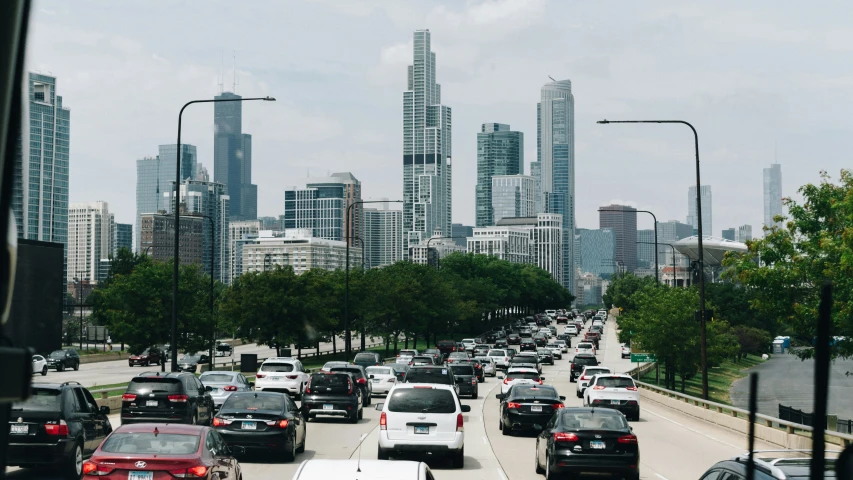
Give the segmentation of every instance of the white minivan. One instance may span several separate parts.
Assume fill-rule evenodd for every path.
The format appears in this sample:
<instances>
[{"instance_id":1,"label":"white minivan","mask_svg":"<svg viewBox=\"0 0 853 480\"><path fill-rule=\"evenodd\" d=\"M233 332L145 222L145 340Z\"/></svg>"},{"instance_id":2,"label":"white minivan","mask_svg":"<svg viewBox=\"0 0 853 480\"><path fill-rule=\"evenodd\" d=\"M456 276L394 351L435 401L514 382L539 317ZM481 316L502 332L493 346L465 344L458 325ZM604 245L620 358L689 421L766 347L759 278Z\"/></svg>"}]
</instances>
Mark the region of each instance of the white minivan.
<instances>
[{"instance_id":1,"label":"white minivan","mask_svg":"<svg viewBox=\"0 0 853 480\"><path fill-rule=\"evenodd\" d=\"M463 413L471 412L470 406L461 404L453 386L437 384L412 384L406 383L394 385L385 402L376 405L376 410L381 410L378 452L377 456L379 460L386 460L397 454L419 452L426 452L449 456L454 468L464 468L464 436Z\"/></svg>"}]
</instances>

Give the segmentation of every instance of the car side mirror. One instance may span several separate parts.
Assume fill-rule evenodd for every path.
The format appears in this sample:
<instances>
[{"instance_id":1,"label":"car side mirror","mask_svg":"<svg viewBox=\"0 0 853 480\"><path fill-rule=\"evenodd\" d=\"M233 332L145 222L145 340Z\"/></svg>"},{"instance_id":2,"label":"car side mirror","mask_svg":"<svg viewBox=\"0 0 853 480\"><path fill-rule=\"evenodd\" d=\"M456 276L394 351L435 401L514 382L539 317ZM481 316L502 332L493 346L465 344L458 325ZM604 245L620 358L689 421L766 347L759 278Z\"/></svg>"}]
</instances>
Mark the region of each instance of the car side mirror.
<instances>
[{"instance_id":1,"label":"car side mirror","mask_svg":"<svg viewBox=\"0 0 853 480\"><path fill-rule=\"evenodd\" d=\"M253 381L249 381L248 384L250 387L254 387L255 386L255 382Z\"/></svg>"},{"instance_id":2,"label":"car side mirror","mask_svg":"<svg viewBox=\"0 0 853 480\"><path fill-rule=\"evenodd\" d=\"M104 415L109 415L110 413L110 407L108 406L102 406L99 408L99 412Z\"/></svg>"},{"instance_id":3,"label":"car side mirror","mask_svg":"<svg viewBox=\"0 0 853 480\"><path fill-rule=\"evenodd\" d=\"M504 394L496 394L495 397L496 398L500 400L502 400L506 397L505 396Z\"/></svg>"},{"instance_id":4,"label":"car side mirror","mask_svg":"<svg viewBox=\"0 0 853 480\"><path fill-rule=\"evenodd\" d=\"M384 403L377 403L375 406L375 410L378 411L382 411L384 406Z\"/></svg>"},{"instance_id":5,"label":"car side mirror","mask_svg":"<svg viewBox=\"0 0 853 480\"><path fill-rule=\"evenodd\" d=\"M207 392L211 392L213 389L213 387L209 386L205 386L204 389Z\"/></svg>"},{"instance_id":6,"label":"car side mirror","mask_svg":"<svg viewBox=\"0 0 853 480\"><path fill-rule=\"evenodd\" d=\"M467 413L471 411L471 406L469 405L461 405L461 410L463 413Z\"/></svg>"},{"instance_id":7,"label":"car side mirror","mask_svg":"<svg viewBox=\"0 0 853 480\"><path fill-rule=\"evenodd\" d=\"M563 401L567 399L565 398L567 397L563 396L558 397Z\"/></svg>"},{"instance_id":8,"label":"car side mirror","mask_svg":"<svg viewBox=\"0 0 853 480\"><path fill-rule=\"evenodd\" d=\"M369 375L369 379L374 379L374 375Z\"/></svg>"},{"instance_id":9,"label":"car side mirror","mask_svg":"<svg viewBox=\"0 0 853 480\"><path fill-rule=\"evenodd\" d=\"M545 377L543 376L538 377L541 379L539 380L545 380Z\"/></svg>"}]
</instances>

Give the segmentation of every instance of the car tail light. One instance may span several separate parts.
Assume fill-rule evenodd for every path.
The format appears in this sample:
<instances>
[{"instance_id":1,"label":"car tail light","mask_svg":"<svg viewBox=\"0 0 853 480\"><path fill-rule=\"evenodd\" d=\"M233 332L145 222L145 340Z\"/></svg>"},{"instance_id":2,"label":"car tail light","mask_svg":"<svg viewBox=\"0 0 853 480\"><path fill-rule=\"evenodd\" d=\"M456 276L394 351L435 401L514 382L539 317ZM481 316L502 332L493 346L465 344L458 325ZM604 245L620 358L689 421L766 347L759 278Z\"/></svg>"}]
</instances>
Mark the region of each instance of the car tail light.
<instances>
[{"instance_id":1,"label":"car tail light","mask_svg":"<svg viewBox=\"0 0 853 480\"><path fill-rule=\"evenodd\" d=\"M201 465L193 466L193 467L177 469L168 471L170 474L176 477L182 478L199 477L204 477L207 473L208 467Z\"/></svg>"},{"instance_id":2,"label":"car tail light","mask_svg":"<svg viewBox=\"0 0 853 480\"><path fill-rule=\"evenodd\" d=\"M561 409L565 407L566 406L562 403L557 403L552 405L552 407L555 409Z\"/></svg>"},{"instance_id":3,"label":"car tail light","mask_svg":"<svg viewBox=\"0 0 853 480\"><path fill-rule=\"evenodd\" d=\"M507 404L507 408L516 409L521 407L521 404L516 402L508 402Z\"/></svg>"},{"instance_id":4,"label":"car tail light","mask_svg":"<svg viewBox=\"0 0 853 480\"><path fill-rule=\"evenodd\" d=\"M358 378L357 381L357 383L362 384L366 384L366 379L364 378Z\"/></svg>"},{"instance_id":5,"label":"car tail light","mask_svg":"<svg viewBox=\"0 0 853 480\"><path fill-rule=\"evenodd\" d=\"M605 388L605 387L601 385L597 385L593 387L593 390L604 390Z\"/></svg>"},{"instance_id":6,"label":"car tail light","mask_svg":"<svg viewBox=\"0 0 853 480\"><path fill-rule=\"evenodd\" d=\"M621 436L617 439L618 443L623 444L637 444L638 442L637 437L634 435L624 435L626 436Z\"/></svg>"},{"instance_id":7,"label":"car tail light","mask_svg":"<svg viewBox=\"0 0 853 480\"><path fill-rule=\"evenodd\" d=\"M398 358L401 356L398 354L395 356Z\"/></svg>"},{"instance_id":8,"label":"car tail light","mask_svg":"<svg viewBox=\"0 0 853 480\"><path fill-rule=\"evenodd\" d=\"M635 386L630 386L625 388L627 389L625 390L633 391L637 391L637 387Z\"/></svg>"},{"instance_id":9,"label":"car tail light","mask_svg":"<svg viewBox=\"0 0 853 480\"><path fill-rule=\"evenodd\" d=\"M287 419L282 419L277 422L277 426L282 429L287 428L289 424L289 420Z\"/></svg>"},{"instance_id":10,"label":"car tail light","mask_svg":"<svg viewBox=\"0 0 853 480\"><path fill-rule=\"evenodd\" d=\"M286 378L289 379L297 379L298 377L298 375L287 375Z\"/></svg>"},{"instance_id":11,"label":"car tail light","mask_svg":"<svg viewBox=\"0 0 853 480\"><path fill-rule=\"evenodd\" d=\"M476 385L477 383L477 382L476 378L473 378L471 382L472 385Z\"/></svg>"},{"instance_id":12,"label":"car tail light","mask_svg":"<svg viewBox=\"0 0 853 480\"><path fill-rule=\"evenodd\" d=\"M353 394L353 384L352 380L348 378L348 394Z\"/></svg>"},{"instance_id":13,"label":"car tail light","mask_svg":"<svg viewBox=\"0 0 853 480\"><path fill-rule=\"evenodd\" d=\"M82 472L84 475L97 476L101 476L108 475L115 470L110 466L97 464L91 461L86 461L82 466Z\"/></svg>"},{"instance_id":14,"label":"car tail light","mask_svg":"<svg viewBox=\"0 0 853 480\"><path fill-rule=\"evenodd\" d=\"M263 374L256 374L256 379L266 378L264 377L267 375Z\"/></svg>"},{"instance_id":15,"label":"car tail light","mask_svg":"<svg viewBox=\"0 0 853 480\"><path fill-rule=\"evenodd\" d=\"M555 442L575 442L579 441L579 437L576 434L572 433L561 432L557 432L553 434L553 438Z\"/></svg>"},{"instance_id":16,"label":"car tail light","mask_svg":"<svg viewBox=\"0 0 853 480\"><path fill-rule=\"evenodd\" d=\"M52 435L67 436L69 433L68 426L64 420L60 420L58 424L57 423L45 424L45 430L48 435Z\"/></svg>"},{"instance_id":17,"label":"car tail light","mask_svg":"<svg viewBox=\"0 0 853 480\"><path fill-rule=\"evenodd\" d=\"M387 417L385 412L382 412L380 418L379 424L380 426L380 430L387 430Z\"/></svg>"},{"instance_id":18,"label":"car tail light","mask_svg":"<svg viewBox=\"0 0 853 480\"><path fill-rule=\"evenodd\" d=\"M304 393L310 394L311 392L310 388L311 386L311 379L309 376L309 379L307 383L306 384L305 391Z\"/></svg>"},{"instance_id":19,"label":"car tail light","mask_svg":"<svg viewBox=\"0 0 853 480\"><path fill-rule=\"evenodd\" d=\"M128 394L126 393L122 395L122 401L129 401L131 402L136 400L137 395L135 394Z\"/></svg>"},{"instance_id":20,"label":"car tail light","mask_svg":"<svg viewBox=\"0 0 853 480\"><path fill-rule=\"evenodd\" d=\"M464 427L463 416L460 412L457 416L457 420L456 431L460 432L464 431Z\"/></svg>"},{"instance_id":21,"label":"car tail light","mask_svg":"<svg viewBox=\"0 0 853 480\"><path fill-rule=\"evenodd\" d=\"M170 402L181 403L187 403L188 401L188 396L185 394L179 394L177 395L168 395L167 397Z\"/></svg>"},{"instance_id":22,"label":"car tail light","mask_svg":"<svg viewBox=\"0 0 853 480\"><path fill-rule=\"evenodd\" d=\"M218 417L214 417L212 424L214 427L225 426L232 424L232 420L220 418Z\"/></svg>"},{"instance_id":23,"label":"car tail light","mask_svg":"<svg viewBox=\"0 0 853 480\"><path fill-rule=\"evenodd\" d=\"M505 378L503 383L506 384L510 383L508 382L515 380L512 378L506 377L508 378Z\"/></svg>"},{"instance_id":24,"label":"car tail light","mask_svg":"<svg viewBox=\"0 0 853 480\"><path fill-rule=\"evenodd\" d=\"M390 378L386 381L389 383L396 383L396 378Z\"/></svg>"},{"instance_id":25,"label":"car tail light","mask_svg":"<svg viewBox=\"0 0 853 480\"><path fill-rule=\"evenodd\" d=\"M232 385L230 385L225 387L224 386L224 391L232 392L237 391L237 387Z\"/></svg>"}]
</instances>

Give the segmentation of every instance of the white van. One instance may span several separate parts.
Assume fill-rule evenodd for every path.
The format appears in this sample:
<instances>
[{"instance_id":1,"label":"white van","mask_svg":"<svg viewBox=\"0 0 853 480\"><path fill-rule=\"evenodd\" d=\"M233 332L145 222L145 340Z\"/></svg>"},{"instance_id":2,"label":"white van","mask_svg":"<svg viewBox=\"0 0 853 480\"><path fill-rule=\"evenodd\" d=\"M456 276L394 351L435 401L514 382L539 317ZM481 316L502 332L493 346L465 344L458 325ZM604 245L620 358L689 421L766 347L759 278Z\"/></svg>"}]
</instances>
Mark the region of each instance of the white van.
<instances>
[{"instance_id":1,"label":"white van","mask_svg":"<svg viewBox=\"0 0 853 480\"><path fill-rule=\"evenodd\" d=\"M430 469L424 462L410 461L391 461L373 460L341 459L313 459L303 461L299 466L292 480L355 480L367 478L378 480L435 480Z\"/></svg>"}]
</instances>

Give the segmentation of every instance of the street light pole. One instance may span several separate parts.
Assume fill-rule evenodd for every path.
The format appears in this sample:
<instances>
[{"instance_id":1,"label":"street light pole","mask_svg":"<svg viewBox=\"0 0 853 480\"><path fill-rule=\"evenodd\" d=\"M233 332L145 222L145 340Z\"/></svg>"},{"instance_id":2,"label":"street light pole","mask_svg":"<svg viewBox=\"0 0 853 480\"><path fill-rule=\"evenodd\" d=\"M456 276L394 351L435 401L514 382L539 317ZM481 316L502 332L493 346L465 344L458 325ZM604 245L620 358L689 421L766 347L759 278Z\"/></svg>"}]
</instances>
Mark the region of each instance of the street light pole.
<instances>
[{"instance_id":1,"label":"street light pole","mask_svg":"<svg viewBox=\"0 0 853 480\"><path fill-rule=\"evenodd\" d=\"M704 401L708 399L708 373L705 307L704 257L703 244L703 236L701 208L701 193L700 162L698 142L698 134L695 128L688 122L681 120L634 120L610 121L605 119L596 122L600 124L621 123L646 123L669 124L683 124L690 128L694 135L695 155L696 181L697 213L698 253L700 310L699 308L701 331L702 382L702 393Z\"/></svg>"},{"instance_id":2,"label":"street light pole","mask_svg":"<svg viewBox=\"0 0 853 480\"><path fill-rule=\"evenodd\" d=\"M215 248L214 236L215 238L215 231L213 219L208 215L199 215L208 220L210 227L210 271L209 304L211 327L211 343L209 349L209 370L213 371L214 363L215 326L213 321L214 313L214 278Z\"/></svg>"},{"instance_id":3,"label":"street light pole","mask_svg":"<svg viewBox=\"0 0 853 480\"><path fill-rule=\"evenodd\" d=\"M361 237L357 236L353 236L351 237L344 237L348 240L350 239L359 241L361 245L362 249L362 274L365 270L365 242ZM364 325L362 325L361 332L361 351L364 351L366 348L366 341L365 330Z\"/></svg>"},{"instance_id":4,"label":"street light pole","mask_svg":"<svg viewBox=\"0 0 853 480\"><path fill-rule=\"evenodd\" d=\"M213 103L235 101L275 101L275 97L268 97L242 98L229 98L197 100L190 101L183 105L179 112L179 116L177 136L176 173L174 203L175 220L174 225L173 281L171 327L171 371L177 371L177 326L179 290L178 286L179 278L179 252L180 230L180 195L181 173L181 136L182 114L189 105L199 103Z\"/></svg>"},{"instance_id":5,"label":"street light pole","mask_svg":"<svg viewBox=\"0 0 853 480\"><path fill-rule=\"evenodd\" d=\"M650 214L653 218L654 224L654 234L655 242L654 240L655 250L655 275L656 283L660 283L659 276L658 249L658 245L657 222L656 217L653 212L646 210L634 210L632 211L623 209L622 212L637 213L646 213ZM602 212L614 211L615 210L600 209L597 211ZM636 242L639 243L649 243L647 242Z\"/></svg>"}]
</instances>

